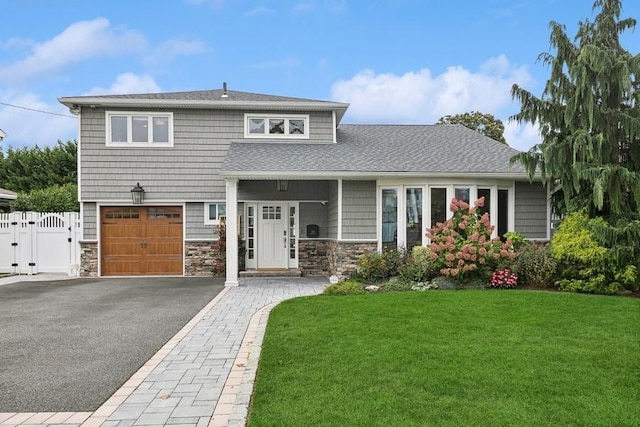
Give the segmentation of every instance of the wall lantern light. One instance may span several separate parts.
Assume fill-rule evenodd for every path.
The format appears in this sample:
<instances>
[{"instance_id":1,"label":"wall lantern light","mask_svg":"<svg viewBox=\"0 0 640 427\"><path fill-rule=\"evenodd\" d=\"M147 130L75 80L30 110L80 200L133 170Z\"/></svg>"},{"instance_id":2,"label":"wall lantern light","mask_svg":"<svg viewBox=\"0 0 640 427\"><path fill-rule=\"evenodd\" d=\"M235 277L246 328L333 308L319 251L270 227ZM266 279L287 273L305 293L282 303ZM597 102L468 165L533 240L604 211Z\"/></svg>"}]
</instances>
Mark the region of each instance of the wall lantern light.
<instances>
[{"instance_id":1,"label":"wall lantern light","mask_svg":"<svg viewBox=\"0 0 640 427\"><path fill-rule=\"evenodd\" d=\"M133 204L141 204L143 203L144 195L145 191L144 190L140 185L138 182L136 185L131 191L132 198Z\"/></svg>"},{"instance_id":2,"label":"wall lantern light","mask_svg":"<svg viewBox=\"0 0 640 427\"><path fill-rule=\"evenodd\" d=\"M285 192L288 191L288 180L278 180L276 181L277 191Z\"/></svg>"}]
</instances>

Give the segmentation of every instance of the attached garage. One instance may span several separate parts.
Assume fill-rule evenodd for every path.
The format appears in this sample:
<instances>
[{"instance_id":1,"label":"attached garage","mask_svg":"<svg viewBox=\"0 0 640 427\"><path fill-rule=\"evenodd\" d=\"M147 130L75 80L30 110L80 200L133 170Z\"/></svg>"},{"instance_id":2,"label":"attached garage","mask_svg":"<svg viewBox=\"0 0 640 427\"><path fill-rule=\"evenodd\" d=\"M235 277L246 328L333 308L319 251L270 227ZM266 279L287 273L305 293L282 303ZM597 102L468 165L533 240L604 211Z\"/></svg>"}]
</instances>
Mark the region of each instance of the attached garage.
<instances>
[{"instance_id":1,"label":"attached garage","mask_svg":"<svg viewBox=\"0 0 640 427\"><path fill-rule=\"evenodd\" d=\"M101 207L101 275L107 276L158 275L183 275L183 214L182 207L176 206L158 206L154 207L140 206L128 206L124 207Z\"/></svg>"}]
</instances>

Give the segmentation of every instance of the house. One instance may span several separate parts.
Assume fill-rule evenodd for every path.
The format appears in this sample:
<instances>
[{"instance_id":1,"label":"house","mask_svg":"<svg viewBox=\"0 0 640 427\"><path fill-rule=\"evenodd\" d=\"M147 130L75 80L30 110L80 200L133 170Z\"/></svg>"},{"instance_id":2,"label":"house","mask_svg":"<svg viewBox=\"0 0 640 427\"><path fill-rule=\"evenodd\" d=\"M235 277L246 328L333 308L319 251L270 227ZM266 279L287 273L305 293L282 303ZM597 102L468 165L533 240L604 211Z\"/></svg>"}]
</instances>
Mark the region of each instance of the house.
<instances>
[{"instance_id":1,"label":"house","mask_svg":"<svg viewBox=\"0 0 640 427\"><path fill-rule=\"evenodd\" d=\"M79 117L79 196L83 226L81 274L87 276L121 275L209 275L215 261L211 254L221 219L227 221L227 285L237 285L239 260L247 271L298 271L304 275L347 275L355 269L356 257L364 252L426 244L426 228L446 218L452 197L472 202L483 195L498 235L515 230L532 240L550 238L548 192L539 182L530 183L523 168L508 162L517 151L460 125L362 125L340 124L349 104L226 90L226 83L222 89L190 92L68 97L58 99Z\"/></svg>"},{"instance_id":2,"label":"house","mask_svg":"<svg viewBox=\"0 0 640 427\"><path fill-rule=\"evenodd\" d=\"M17 199L17 193L14 192L3 188L0 188L0 212L4 209L5 209L9 206L10 202Z\"/></svg>"}]
</instances>

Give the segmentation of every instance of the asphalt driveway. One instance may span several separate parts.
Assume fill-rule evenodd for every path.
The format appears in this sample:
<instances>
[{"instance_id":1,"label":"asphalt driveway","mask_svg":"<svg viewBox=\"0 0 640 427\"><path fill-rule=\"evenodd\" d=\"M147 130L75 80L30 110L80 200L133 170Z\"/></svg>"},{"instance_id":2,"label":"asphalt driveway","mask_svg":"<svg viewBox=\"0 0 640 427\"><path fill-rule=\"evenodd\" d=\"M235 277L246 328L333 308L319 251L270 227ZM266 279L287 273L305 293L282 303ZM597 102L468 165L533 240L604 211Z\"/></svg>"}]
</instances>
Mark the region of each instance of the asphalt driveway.
<instances>
[{"instance_id":1,"label":"asphalt driveway","mask_svg":"<svg viewBox=\"0 0 640 427\"><path fill-rule=\"evenodd\" d=\"M78 279L47 282L23 282L0 286L0 412L81 412L94 411L210 301L223 289L223 280L210 278L158 278L102 279Z\"/></svg>"}]
</instances>

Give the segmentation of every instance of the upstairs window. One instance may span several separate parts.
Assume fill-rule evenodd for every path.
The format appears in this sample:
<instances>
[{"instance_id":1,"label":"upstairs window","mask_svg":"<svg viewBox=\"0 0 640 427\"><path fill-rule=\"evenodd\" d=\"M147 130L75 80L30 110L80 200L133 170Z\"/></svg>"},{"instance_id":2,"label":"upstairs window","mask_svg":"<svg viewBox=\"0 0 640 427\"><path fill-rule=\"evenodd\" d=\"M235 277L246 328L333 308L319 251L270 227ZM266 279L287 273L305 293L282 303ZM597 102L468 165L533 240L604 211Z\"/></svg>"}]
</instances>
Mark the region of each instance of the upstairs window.
<instances>
[{"instance_id":1,"label":"upstairs window","mask_svg":"<svg viewBox=\"0 0 640 427\"><path fill-rule=\"evenodd\" d=\"M107 133L106 146L132 147L169 147L173 146L173 118L172 113L114 112L106 112Z\"/></svg>"},{"instance_id":2,"label":"upstairs window","mask_svg":"<svg viewBox=\"0 0 640 427\"><path fill-rule=\"evenodd\" d=\"M304 139L308 139L308 125L309 119L308 115L267 115L245 114L245 138L270 138L277 139L281 138Z\"/></svg>"}]
</instances>

